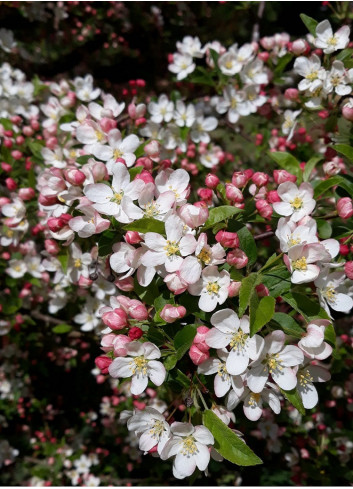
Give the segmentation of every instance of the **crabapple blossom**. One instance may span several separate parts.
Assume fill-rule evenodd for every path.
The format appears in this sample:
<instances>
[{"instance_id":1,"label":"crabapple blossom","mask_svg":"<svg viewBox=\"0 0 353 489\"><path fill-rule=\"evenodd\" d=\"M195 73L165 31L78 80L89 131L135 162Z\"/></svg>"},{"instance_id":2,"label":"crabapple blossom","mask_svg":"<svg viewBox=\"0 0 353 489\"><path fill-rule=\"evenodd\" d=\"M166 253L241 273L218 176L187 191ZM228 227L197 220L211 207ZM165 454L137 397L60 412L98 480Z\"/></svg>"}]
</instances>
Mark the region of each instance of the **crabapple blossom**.
<instances>
[{"instance_id":1,"label":"crabapple blossom","mask_svg":"<svg viewBox=\"0 0 353 489\"><path fill-rule=\"evenodd\" d=\"M300 221L303 217L311 214L317 204L313 198L313 187L308 183L303 183L298 187L292 182L288 181L280 184L277 190L278 194L282 201L273 203L273 208L279 215L286 216L290 216L291 220L295 222Z\"/></svg>"},{"instance_id":2,"label":"crabapple blossom","mask_svg":"<svg viewBox=\"0 0 353 489\"><path fill-rule=\"evenodd\" d=\"M230 392L227 398L227 408L232 410L241 402L243 402L243 410L246 417L252 421L256 421L263 415L263 402L267 403L275 414L279 414L281 410L281 406L279 398L277 394L277 389L276 385L270 382L267 382L265 387L261 393L254 393L247 387L245 387L240 397L234 390Z\"/></svg>"},{"instance_id":3,"label":"crabapple blossom","mask_svg":"<svg viewBox=\"0 0 353 489\"><path fill-rule=\"evenodd\" d=\"M307 331L300 341L298 342L298 346L304 353L307 358L314 359L323 360L330 356L332 352L332 347L324 341L325 328L332 323L328 320L320 319L322 320L314 320L310 322L307 327Z\"/></svg>"},{"instance_id":4,"label":"crabapple blossom","mask_svg":"<svg viewBox=\"0 0 353 489\"><path fill-rule=\"evenodd\" d=\"M331 256L324 246L320 243L312 243L310 244L300 244L292 246L289 250L287 255L284 256L284 260L288 270L292 273L291 280L292 282L297 284L310 282L316 280L320 273L320 268L316 263L320 261L331 261Z\"/></svg>"},{"instance_id":5,"label":"crabapple blossom","mask_svg":"<svg viewBox=\"0 0 353 489\"><path fill-rule=\"evenodd\" d=\"M139 448L146 453L154 447L157 446L157 450L160 456L166 443L170 437L170 427L162 414L157 410L147 406L143 411L139 411L130 417L127 423L128 430L136 433L139 439Z\"/></svg>"},{"instance_id":6,"label":"crabapple blossom","mask_svg":"<svg viewBox=\"0 0 353 489\"><path fill-rule=\"evenodd\" d=\"M326 382L330 380L331 376L328 370L321 366L317 365L310 365L307 364L302 367L295 367L297 378L298 379L297 386L298 392L302 400L305 409L311 409L317 405L318 401L318 394L313 382Z\"/></svg>"},{"instance_id":7,"label":"crabapple blossom","mask_svg":"<svg viewBox=\"0 0 353 489\"><path fill-rule=\"evenodd\" d=\"M127 352L128 356L115 358L109 368L110 375L114 378L125 378L132 377L131 386L131 393L135 395L141 394L147 387L149 378L155 385L159 386L164 382L166 374L165 368L161 362L157 361L161 355L160 350L152 343L148 342L144 343L132 342L127 345Z\"/></svg>"},{"instance_id":8,"label":"crabapple blossom","mask_svg":"<svg viewBox=\"0 0 353 489\"><path fill-rule=\"evenodd\" d=\"M346 26L341 27L334 35L332 29L330 22L328 20L324 20L316 26L316 36L314 40L315 47L322 49L325 54L330 54L338 50L346 48L349 42L350 28Z\"/></svg>"},{"instance_id":9,"label":"crabapple blossom","mask_svg":"<svg viewBox=\"0 0 353 489\"><path fill-rule=\"evenodd\" d=\"M209 312L214 310L218 304L222 305L226 300L228 296L228 287L230 284L230 275L225 269L219 272L217 266L207 266L203 269L200 280L188 286L188 290L191 295L200 296L199 302L198 302L200 309L206 312Z\"/></svg>"},{"instance_id":10,"label":"crabapple blossom","mask_svg":"<svg viewBox=\"0 0 353 489\"><path fill-rule=\"evenodd\" d=\"M314 283L317 288L317 291L321 305L330 315L330 308L337 311L348 313L353 308L353 299L346 293L348 292L344 284L346 277L345 272L337 272L329 273L328 269L324 269L317 278Z\"/></svg>"}]
</instances>

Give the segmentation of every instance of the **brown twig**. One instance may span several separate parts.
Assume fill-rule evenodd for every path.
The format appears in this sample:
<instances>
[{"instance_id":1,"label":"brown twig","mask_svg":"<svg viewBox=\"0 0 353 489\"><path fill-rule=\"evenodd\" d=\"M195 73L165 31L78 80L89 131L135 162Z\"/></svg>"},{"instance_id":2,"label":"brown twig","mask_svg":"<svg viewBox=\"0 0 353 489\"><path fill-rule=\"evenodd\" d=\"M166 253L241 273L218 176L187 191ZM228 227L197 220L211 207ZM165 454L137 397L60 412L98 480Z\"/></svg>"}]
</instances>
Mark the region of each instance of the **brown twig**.
<instances>
[{"instance_id":1,"label":"brown twig","mask_svg":"<svg viewBox=\"0 0 353 489\"><path fill-rule=\"evenodd\" d=\"M254 240L257 241L271 237L275 235L274 231L267 231L269 232L265 232L256 236L254 236Z\"/></svg>"},{"instance_id":2,"label":"brown twig","mask_svg":"<svg viewBox=\"0 0 353 489\"><path fill-rule=\"evenodd\" d=\"M36 310L32 311L31 311L30 315L36 319L38 319L47 323L48 323L57 324L55 325L63 324L64 321L59 319L54 318L48 315L45 315Z\"/></svg>"}]
</instances>

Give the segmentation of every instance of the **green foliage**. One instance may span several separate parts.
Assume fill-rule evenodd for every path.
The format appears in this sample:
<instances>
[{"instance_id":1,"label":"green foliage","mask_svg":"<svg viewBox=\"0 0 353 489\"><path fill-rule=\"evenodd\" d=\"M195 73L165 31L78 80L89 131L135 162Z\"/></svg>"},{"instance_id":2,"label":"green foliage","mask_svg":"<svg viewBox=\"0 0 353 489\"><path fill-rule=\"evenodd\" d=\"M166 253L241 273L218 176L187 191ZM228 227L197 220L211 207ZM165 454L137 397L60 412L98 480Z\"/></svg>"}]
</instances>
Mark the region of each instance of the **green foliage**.
<instances>
[{"instance_id":1,"label":"green foliage","mask_svg":"<svg viewBox=\"0 0 353 489\"><path fill-rule=\"evenodd\" d=\"M230 206L226 206L221 206L210 209L208 218L203 227L203 231L211 228L216 224L220 222L224 221L243 211L236 207Z\"/></svg>"},{"instance_id":2,"label":"green foliage","mask_svg":"<svg viewBox=\"0 0 353 489\"><path fill-rule=\"evenodd\" d=\"M242 317L246 310L249 305L251 297L255 293L255 287L259 284L261 280L261 276L256 273L252 273L243 279L242 282L239 293L239 316Z\"/></svg>"},{"instance_id":3,"label":"green foliage","mask_svg":"<svg viewBox=\"0 0 353 489\"><path fill-rule=\"evenodd\" d=\"M182 327L182 329L175 335L174 342L174 346L176 350L176 356L177 360L180 360L190 348L197 331L195 325L187 325Z\"/></svg>"},{"instance_id":4,"label":"green foliage","mask_svg":"<svg viewBox=\"0 0 353 489\"><path fill-rule=\"evenodd\" d=\"M305 166L303 174L303 180L304 182L308 182L310 179L311 174L314 169L319 162L323 159L323 156L321 155L315 155L309 159Z\"/></svg>"},{"instance_id":5,"label":"green foliage","mask_svg":"<svg viewBox=\"0 0 353 489\"><path fill-rule=\"evenodd\" d=\"M72 326L71 326L67 324L60 324L52 328L53 333L58 334L64 334L69 332L72 330Z\"/></svg>"},{"instance_id":6,"label":"green foliage","mask_svg":"<svg viewBox=\"0 0 353 489\"><path fill-rule=\"evenodd\" d=\"M250 332L251 336L252 336L259 331L271 320L275 312L275 304L276 302L274 298L270 296L264 296L259 302L258 306L255 311L250 313Z\"/></svg>"},{"instance_id":7,"label":"green foliage","mask_svg":"<svg viewBox=\"0 0 353 489\"><path fill-rule=\"evenodd\" d=\"M140 233L154 232L165 236L165 226L163 222L152 218L142 218L124 226L125 231L136 231Z\"/></svg>"},{"instance_id":8,"label":"green foliage","mask_svg":"<svg viewBox=\"0 0 353 489\"><path fill-rule=\"evenodd\" d=\"M296 338L301 339L305 331L291 316L285 313L280 312L276 312L273 316L273 321L275 321L286 334L292 336Z\"/></svg>"},{"instance_id":9,"label":"green foliage","mask_svg":"<svg viewBox=\"0 0 353 489\"><path fill-rule=\"evenodd\" d=\"M318 22L314 19L310 17L303 13L299 15L301 19L311 34L315 37L316 37L316 29Z\"/></svg>"},{"instance_id":10,"label":"green foliage","mask_svg":"<svg viewBox=\"0 0 353 489\"><path fill-rule=\"evenodd\" d=\"M289 391L286 391L282 389L280 389L282 393L289 402L303 415L305 415L305 409L302 402L301 398L296 388Z\"/></svg>"},{"instance_id":11,"label":"green foliage","mask_svg":"<svg viewBox=\"0 0 353 489\"><path fill-rule=\"evenodd\" d=\"M298 185L302 180L303 174L302 170L301 170L299 161L292 155L290 153L282 152L268 152L268 154L279 166L297 177L297 181Z\"/></svg>"}]
</instances>

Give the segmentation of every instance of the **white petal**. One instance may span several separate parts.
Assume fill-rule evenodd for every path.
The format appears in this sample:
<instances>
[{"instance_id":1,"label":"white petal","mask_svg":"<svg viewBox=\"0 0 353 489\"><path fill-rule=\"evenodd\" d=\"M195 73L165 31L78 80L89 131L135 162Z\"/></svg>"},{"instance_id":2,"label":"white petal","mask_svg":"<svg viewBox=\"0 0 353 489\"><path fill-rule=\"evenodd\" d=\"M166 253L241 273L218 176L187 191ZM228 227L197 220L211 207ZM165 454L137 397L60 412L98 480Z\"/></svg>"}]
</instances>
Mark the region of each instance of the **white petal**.
<instances>
[{"instance_id":1,"label":"white petal","mask_svg":"<svg viewBox=\"0 0 353 489\"><path fill-rule=\"evenodd\" d=\"M245 371L248 366L249 362L249 357L247 353L243 350L235 350L233 349L230 353L227 360L226 365L227 371L232 375L240 375Z\"/></svg>"},{"instance_id":2,"label":"white petal","mask_svg":"<svg viewBox=\"0 0 353 489\"><path fill-rule=\"evenodd\" d=\"M148 383L148 377L141 374L136 375L136 374L132 376L131 389L131 393L134 395L139 395L143 392L144 392L147 387Z\"/></svg>"},{"instance_id":3,"label":"white petal","mask_svg":"<svg viewBox=\"0 0 353 489\"><path fill-rule=\"evenodd\" d=\"M160 362L153 360L149 362L148 363L148 375L151 381L157 386L158 386L162 385L165 379L166 375L166 371L164 365Z\"/></svg>"},{"instance_id":4,"label":"white petal","mask_svg":"<svg viewBox=\"0 0 353 489\"><path fill-rule=\"evenodd\" d=\"M281 388L285 390L291 390L295 388L297 384L297 378L294 372L291 368L286 367L281 370L277 369L271 373L273 379L279 386Z\"/></svg>"}]
</instances>

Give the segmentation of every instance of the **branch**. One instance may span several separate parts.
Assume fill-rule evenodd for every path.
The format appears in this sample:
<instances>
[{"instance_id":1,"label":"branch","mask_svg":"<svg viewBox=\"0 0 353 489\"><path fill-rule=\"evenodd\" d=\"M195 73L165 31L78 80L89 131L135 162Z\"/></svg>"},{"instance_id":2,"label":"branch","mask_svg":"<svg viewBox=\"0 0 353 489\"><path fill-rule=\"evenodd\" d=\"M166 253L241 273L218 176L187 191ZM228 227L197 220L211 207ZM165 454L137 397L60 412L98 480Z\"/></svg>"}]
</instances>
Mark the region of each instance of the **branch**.
<instances>
[{"instance_id":1,"label":"branch","mask_svg":"<svg viewBox=\"0 0 353 489\"><path fill-rule=\"evenodd\" d=\"M257 241L271 237L275 235L274 231L267 231L269 232L265 232L256 236L254 236L254 240Z\"/></svg>"},{"instance_id":2,"label":"branch","mask_svg":"<svg viewBox=\"0 0 353 489\"><path fill-rule=\"evenodd\" d=\"M259 6L257 14L257 22L254 24L252 34L252 42L258 42L260 35L260 22L263 16L265 5L265 1L261 1L259 4Z\"/></svg>"},{"instance_id":3,"label":"branch","mask_svg":"<svg viewBox=\"0 0 353 489\"><path fill-rule=\"evenodd\" d=\"M57 324L55 325L63 324L64 321L59 319L54 318L48 315L45 315L36 310L32 311L31 311L30 315L37 319L41 320L47 323L48 323Z\"/></svg>"}]
</instances>

